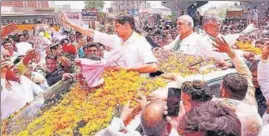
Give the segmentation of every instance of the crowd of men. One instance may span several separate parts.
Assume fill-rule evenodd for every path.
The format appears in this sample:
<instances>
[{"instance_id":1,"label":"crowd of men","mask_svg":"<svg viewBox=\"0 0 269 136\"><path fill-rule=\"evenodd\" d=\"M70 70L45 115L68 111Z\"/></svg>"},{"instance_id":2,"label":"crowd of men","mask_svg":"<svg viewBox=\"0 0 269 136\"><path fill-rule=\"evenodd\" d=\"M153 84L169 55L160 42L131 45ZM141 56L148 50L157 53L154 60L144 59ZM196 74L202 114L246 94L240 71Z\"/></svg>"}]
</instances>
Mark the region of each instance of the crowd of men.
<instances>
[{"instance_id":1,"label":"crowd of men","mask_svg":"<svg viewBox=\"0 0 269 136\"><path fill-rule=\"evenodd\" d=\"M84 58L96 61L105 61L115 49L120 52L121 58L114 69L125 69L143 74L155 72L158 70L157 63L158 62L153 53L156 50L168 50L197 56L215 58L223 68L235 68L238 73L228 74L224 77L220 89L221 98L214 98L210 89L204 82L198 81L190 81L184 82L180 80L176 80L181 86L181 94L180 111L178 117L171 117L167 115L167 111L166 102L168 90L162 90L161 96L154 96L158 99L148 100L143 96L138 101L142 108L141 119L142 133L135 131L126 131L123 121L126 117L128 106L125 106L120 118L114 117L110 126L100 131L97 135L107 136L122 135L136 136L140 135L159 136L171 135L198 136L268 136L269 124L269 85L269 44L266 32L251 34L255 27L260 31L268 27L269 22L261 26L249 24L255 26L251 30L245 31L240 27L234 27L233 30L241 30L229 34L225 33L221 33L224 28L222 22L213 16L207 16L203 17L201 29L199 32L195 31L193 18L188 15L183 15L178 18L176 26L164 26L155 31L157 28L148 28L144 30L136 30L134 19L132 15L125 13L119 14L115 19L115 34L111 35L98 31L81 27L69 21L65 13L63 11L59 17L63 24L61 31L56 31L50 26L46 28L39 28L33 35L26 31L21 34L10 35L3 40L1 47L1 91L1 119L7 118L13 113L17 111L28 103L34 100L36 96L46 92L46 89L53 85L61 80L69 79L75 77L75 58ZM246 39L256 44L262 51L262 55L249 54L234 48L236 42ZM174 80L175 74L166 73L162 77ZM69 32L64 29L66 27L70 28L74 31Z\"/></svg>"}]
</instances>

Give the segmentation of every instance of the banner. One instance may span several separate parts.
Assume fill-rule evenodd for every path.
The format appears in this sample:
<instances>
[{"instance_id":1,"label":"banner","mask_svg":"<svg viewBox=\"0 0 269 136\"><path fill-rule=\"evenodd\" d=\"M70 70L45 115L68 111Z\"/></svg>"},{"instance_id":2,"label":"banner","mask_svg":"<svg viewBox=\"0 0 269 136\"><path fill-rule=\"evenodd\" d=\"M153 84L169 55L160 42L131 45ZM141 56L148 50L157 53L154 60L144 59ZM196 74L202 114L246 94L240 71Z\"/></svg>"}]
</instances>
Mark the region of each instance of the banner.
<instances>
[{"instance_id":1,"label":"banner","mask_svg":"<svg viewBox=\"0 0 269 136\"><path fill-rule=\"evenodd\" d=\"M96 9L82 9L82 20L97 20L98 10Z\"/></svg>"},{"instance_id":2,"label":"banner","mask_svg":"<svg viewBox=\"0 0 269 136\"><path fill-rule=\"evenodd\" d=\"M9 24L3 28L2 29L1 33L1 37L3 37L7 36L11 33L17 29L17 27L15 23L11 23Z\"/></svg>"}]
</instances>

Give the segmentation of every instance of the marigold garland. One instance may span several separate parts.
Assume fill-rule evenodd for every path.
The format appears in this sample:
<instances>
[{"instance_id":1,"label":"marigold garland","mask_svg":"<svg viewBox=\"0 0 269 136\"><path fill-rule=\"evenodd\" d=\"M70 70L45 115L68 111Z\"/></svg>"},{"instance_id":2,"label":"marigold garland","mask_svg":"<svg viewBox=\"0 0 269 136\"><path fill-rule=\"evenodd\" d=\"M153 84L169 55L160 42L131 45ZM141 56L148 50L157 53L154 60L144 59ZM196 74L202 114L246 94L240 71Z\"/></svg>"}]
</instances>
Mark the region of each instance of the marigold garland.
<instances>
[{"instance_id":1,"label":"marigold garland","mask_svg":"<svg viewBox=\"0 0 269 136\"><path fill-rule=\"evenodd\" d=\"M103 75L105 82L103 86L94 90L84 90L81 85L77 83L64 97L60 102L43 113L29 124L27 126L23 131L10 135L24 136L33 135L44 136L61 135L70 136L75 134L88 135L93 135L100 130L108 126L112 119L114 110L118 104L123 106L129 99L131 102L130 104L133 108L138 106L138 104L132 100L138 97L138 93L142 92L147 96L154 90L160 87L164 87L167 83L160 78L150 78L140 77L139 73L127 71L125 70L115 71L107 69ZM197 65L192 69L189 68L190 65L202 60L202 58L188 55L180 54L168 51L157 51L155 54L159 61L159 69L165 72L181 73L183 77L186 76L200 73L199 71L195 70L203 66L216 63L213 59L207 59ZM205 71L202 73L208 73L217 69L213 68Z\"/></svg>"},{"instance_id":2,"label":"marigold garland","mask_svg":"<svg viewBox=\"0 0 269 136\"><path fill-rule=\"evenodd\" d=\"M158 69L164 72L173 73L179 73L184 77L197 74L207 74L213 71L216 71L221 70L215 67L207 69L203 71L199 71L199 68L204 67L202 66L212 65L216 63L216 62L214 59L198 57L199 56L194 56L180 53L172 52L168 50L157 50L159 51L155 51L154 54L157 57L158 61ZM202 61L204 61L196 65L191 68L188 66L192 66L191 65L199 62Z\"/></svg>"},{"instance_id":3,"label":"marigold garland","mask_svg":"<svg viewBox=\"0 0 269 136\"><path fill-rule=\"evenodd\" d=\"M237 41L239 42L236 42L236 46L241 50L248 52L255 53L253 54L258 55L262 54L262 50L260 48L254 47L251 43L247 42L246 43L241 41Z\"/></svg>"},{"instance_id":4,"label":"marigold garland","mask_svg":"<svg viewBox=\"0 0 269 136\"><path fill-rule=\"evenodd\" d=\"M131 108L139 105L132 100L138 96L138 93L142 91L145 95L149 95L154 89L165 86L166 82L159 78L152 79L140 77L138 72L128 72L124 70L116 71L111 70L107 70L104 74L105 83L103 87L97 89L91 92L86 90L82 90L79 84L77 84L72 88L70 92L66 94L61 102L50 109L46 111L39 117L34 120L28 125L26 129L15 135L21 136L36 135L40 136L61 135L70 136L74 134L74 130L78 125L82 121L86 123L85 125L78 129L79 133L82 135L93 135L100 130L108 126L113 116L113 112L117 104L124 105L129 99L131 102Z\"/></svg>"}]
</instances>

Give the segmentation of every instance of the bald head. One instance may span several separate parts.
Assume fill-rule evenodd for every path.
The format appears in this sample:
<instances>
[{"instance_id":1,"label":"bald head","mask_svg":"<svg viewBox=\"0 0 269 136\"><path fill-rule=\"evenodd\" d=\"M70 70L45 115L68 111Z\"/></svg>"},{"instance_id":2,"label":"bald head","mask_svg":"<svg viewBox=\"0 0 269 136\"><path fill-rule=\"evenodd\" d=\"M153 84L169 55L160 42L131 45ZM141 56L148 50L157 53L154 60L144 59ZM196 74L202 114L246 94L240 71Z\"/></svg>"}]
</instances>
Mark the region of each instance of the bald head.
<instances>
[{"instance_id":1,"label":"bald head","mask_svg":"<svg viewBox=\"0 0 269 136\"><path fill-rule=\"evenodd\" d=\"M155 100L153 101L147 105L146 106L143 110L141 116L141 123L144 133L144 134L148 135L161 136L164 132L166 128L166 121L163 114L165 103L161 100Z\"/></svg>"}]
</instances>

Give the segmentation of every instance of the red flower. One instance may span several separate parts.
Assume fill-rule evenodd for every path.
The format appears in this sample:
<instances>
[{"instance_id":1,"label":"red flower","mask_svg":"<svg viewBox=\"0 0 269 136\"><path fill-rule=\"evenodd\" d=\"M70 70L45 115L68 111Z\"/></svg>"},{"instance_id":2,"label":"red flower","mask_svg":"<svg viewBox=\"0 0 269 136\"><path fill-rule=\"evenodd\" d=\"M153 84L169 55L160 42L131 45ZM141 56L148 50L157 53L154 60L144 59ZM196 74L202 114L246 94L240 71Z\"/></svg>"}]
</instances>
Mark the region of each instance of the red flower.
<instances>
[{"instance_id":1,"label":"red flower","mask_svg":"<svg viewBox=\"0 0 269 136\"><path fill-rule=\"evenodd\" d=\"M67 53L74 54L76 54L77 53L76 48L74 45L70 44L66 45L63 46L63 51Z\"/></svg>"}]
</instances>

